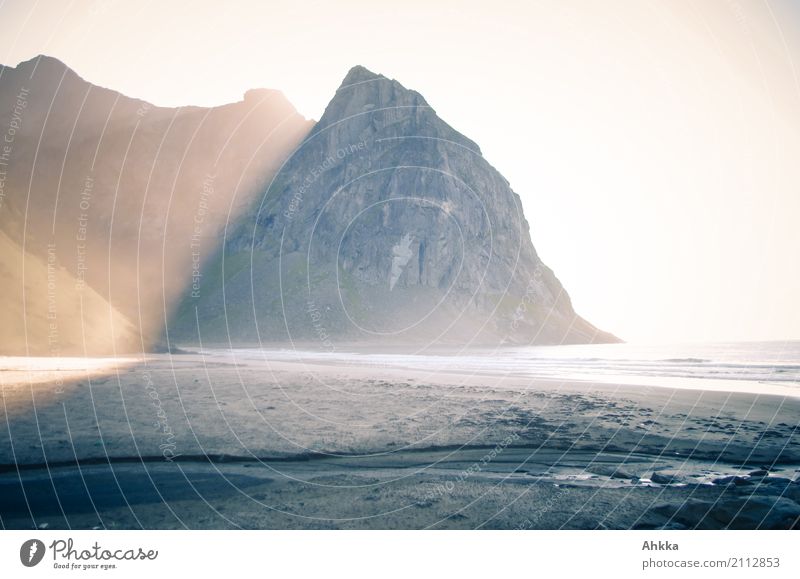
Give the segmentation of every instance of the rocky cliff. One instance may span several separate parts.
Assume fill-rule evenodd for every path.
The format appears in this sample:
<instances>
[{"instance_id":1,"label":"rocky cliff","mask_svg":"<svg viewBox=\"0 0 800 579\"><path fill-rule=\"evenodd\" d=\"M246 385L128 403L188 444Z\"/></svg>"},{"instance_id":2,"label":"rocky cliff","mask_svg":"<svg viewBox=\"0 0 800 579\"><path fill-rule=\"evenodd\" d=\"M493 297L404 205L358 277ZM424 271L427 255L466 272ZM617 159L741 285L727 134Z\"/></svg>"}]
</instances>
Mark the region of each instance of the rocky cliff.
<instances>
[{"instance_id":1,"label":"rocky cliff","mask_svg":"<svg viewBox=\"0 0 800 579\"><path fill-rule=\"evenodd\" d=\"M444 122L420 94L360 66L349 72L313 130L282 167L258 201L235 229L231 228L216 259L204 268L200 287L186 297L168 329L172 340L217 343L302 341L333 349L337 342L374 342L465 344L579 343L616 341L577 315L563 286L535 252L520 201L506 180L484 159L478 146Z\"/></svg>"}]
</instances>

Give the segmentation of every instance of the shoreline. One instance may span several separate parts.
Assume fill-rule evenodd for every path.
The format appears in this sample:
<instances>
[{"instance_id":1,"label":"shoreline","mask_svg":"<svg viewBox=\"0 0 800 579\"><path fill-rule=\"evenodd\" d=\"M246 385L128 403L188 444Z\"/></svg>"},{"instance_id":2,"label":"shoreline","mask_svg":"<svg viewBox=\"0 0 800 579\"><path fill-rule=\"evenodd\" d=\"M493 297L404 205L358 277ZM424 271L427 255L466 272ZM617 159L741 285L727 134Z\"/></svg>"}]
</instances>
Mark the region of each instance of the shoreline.
<instances>
[{"instance_id":1,"label":"shoreline","mask_svg":"<svg viewBox=\"0 0 800 579\"><path fill-rule=\"evenodd\" d=\"M217 349L205 347L194 351L181 349L176 353L152 353L97 357L36 357L0 356L0 387L13 388L27 384L44 386L57 380L62 382L105 376L138 365L146 365L149 360L162 361L166 358L179 364L188 357L202 364L218 364L221 359L235 365L246 367L255 361L266 365L266 369L278 372L317 367L326 371L341 369L367 369L376 374L392 370L404 373L411 372L417 375L435 375L478 376L502 381L519 379L539 382L588 384L593 386L655 388L784 397L800 399L800 386L796 380L754 380L746 378L727 378L642 374L609 374L578 372L549 373L540 371L506 370L493 368L465 369L450 367L431 368L414 364L408 354L388 353L375 354L358 344L348 344L352 352L331 352L320 350L296 350L284 348L258 349L254 348ZM440 348L435 355L454 360L463 359L471 361L484 357L489 360L488 354L504 351L503 346L493 349L480 348L470 350L463 356L455 349Z\"/></svg>"},{"instance_id":2,"label":"shoreline","mask_svg":"<svg viewBox=\"0 0 800 579\"><path fill-rule=\"evenodd\" d=\"M404 368L294 362L231 361L207 356L157 354L107 375L73 382L57 395L42 385L5 390L0 418L0 497L0 519L5 527L26 528L44 523L53 528L183 528L327 528L596 528L644 527L649 528L757 528L762 520L768 528L791 528L800 518L800 432L800 399L768 395L532 379L520 376L414 370Z\"/></svg>"}]
</instances>

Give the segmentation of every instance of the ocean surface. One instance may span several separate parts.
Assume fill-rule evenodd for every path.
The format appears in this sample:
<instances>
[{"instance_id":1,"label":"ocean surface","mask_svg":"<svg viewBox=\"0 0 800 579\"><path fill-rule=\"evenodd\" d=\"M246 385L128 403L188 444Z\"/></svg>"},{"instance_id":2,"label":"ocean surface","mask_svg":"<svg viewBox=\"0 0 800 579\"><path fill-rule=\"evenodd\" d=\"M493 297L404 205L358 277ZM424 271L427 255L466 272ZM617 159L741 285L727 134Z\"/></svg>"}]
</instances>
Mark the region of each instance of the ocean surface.
<instances>
[{"instance_id":1,"label":"ocean surface","mask_svg":"<svg viewBox=\"0 0 800 579\"><path fill-rule=\"evenodd\" d=\"M511 347L492 349L448 350L434 349L386 353L372 349L346 348L332 352L311 351L302 349L205 349L201 352L208 357L223 357L244 363L260 361L287 361L343 365L407 368L412 370L519 376L542 379L569 381L577 380L595 382L758 393L800 397L800 341L690 344L676 345L641 345L629 344Z\"/></svg>"},{"instance_id":2,"label":"ocean surface","mask_svg":"<svg viewBox=\"0 0 800 579\"><path fill-rule=\"evenodd\" d=\"M756 393L800 397L800 341L690 344L676 345L645 345L627 344L513 347L460 350L455 348L414 350L408 348L343 346L335 351L316 351L306 345L296 348L242 348L228 349L206 348L193 353L208 359L240 364L268 366L270 362L295 362L326 365L406 369L432 373L452 373L517 377L556 381L584 381L597 383ZM66 380L103 372L104 368L123 368L140 362L142 357L108 358L52 358L0 357L0 384L44 382L59 378ZM148 359L169 354L148 355Z\"/></svg>"}]
</instances>

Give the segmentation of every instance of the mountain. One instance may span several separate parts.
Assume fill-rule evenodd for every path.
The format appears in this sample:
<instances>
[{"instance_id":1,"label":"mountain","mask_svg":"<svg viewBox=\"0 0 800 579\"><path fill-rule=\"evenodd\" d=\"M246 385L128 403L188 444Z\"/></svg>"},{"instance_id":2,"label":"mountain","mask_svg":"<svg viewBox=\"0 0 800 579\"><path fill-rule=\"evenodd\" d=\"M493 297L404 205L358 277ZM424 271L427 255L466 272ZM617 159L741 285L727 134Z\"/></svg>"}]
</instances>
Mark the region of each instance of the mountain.
<instances>
[{"instance_id":1,"label":"mountain","mask_svg":"<svg viewBox=\"0 0 800 579\"><path fill-rule=\"evenodd\" d=\"M519 198L502 175L485 160L478 146L442 120L420 94L360 66L351 69L313 130L282 166L259 201L226 236L217 257L205 267L199 288L187 295L168 327L169 340L204 344L303 341L333 350L338 342L472 344L578 343L618 341L575 314L566 290L535 252Z\"/></svg>"},{"instance_id":2,"label":"mountain","mask_svg":"<svg viewBox=\"0 0 800 579\"><path fill-rule=\"evenodd\" d=\"M193 107L164 108L93 85L55 58L39 56L14 67L0 67L0 275L4 290L0 354L99 354L140 351L157 341L178 300L198 281L202 266L217 253L221 232L257 200L280 165L310 131L314 124L301 117L278 90L249 90L241 102L211 108Z\"/></svg>"}]
</instances>

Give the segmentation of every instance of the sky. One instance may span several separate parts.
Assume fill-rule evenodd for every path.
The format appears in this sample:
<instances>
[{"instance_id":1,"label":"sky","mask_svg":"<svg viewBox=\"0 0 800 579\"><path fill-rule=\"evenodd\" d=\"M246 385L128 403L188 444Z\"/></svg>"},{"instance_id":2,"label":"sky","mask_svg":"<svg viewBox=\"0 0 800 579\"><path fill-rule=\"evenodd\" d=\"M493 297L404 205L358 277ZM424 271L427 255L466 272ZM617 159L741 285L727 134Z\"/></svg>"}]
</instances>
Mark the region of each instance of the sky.
<instances>
[{"instance_id":1,"label":"sky","mask_svg":"<svg viewBox=\"0 0 800 579\"><path fill-rule=\"evenodd\" d=\"M577 311L596 325L632 342L666 342L800 339L800 51L800 3L789 0L649 0L485 2L418 1L254 2L84 0L80 2L0 0L0 62L11 66L41 53L59 58L91 82L161 105L213 105L240 100L246 89L261 87L281 89L304 116L318 118L349 68L359 63L420 92L444 120L479 144L486 158L507 178L522 200L536 250L567 288Z\"/></svg>"}]
</instances>

